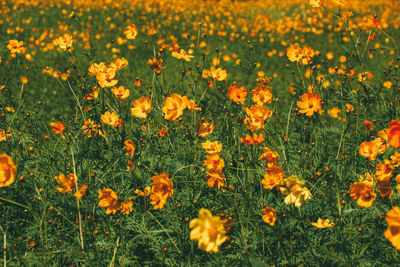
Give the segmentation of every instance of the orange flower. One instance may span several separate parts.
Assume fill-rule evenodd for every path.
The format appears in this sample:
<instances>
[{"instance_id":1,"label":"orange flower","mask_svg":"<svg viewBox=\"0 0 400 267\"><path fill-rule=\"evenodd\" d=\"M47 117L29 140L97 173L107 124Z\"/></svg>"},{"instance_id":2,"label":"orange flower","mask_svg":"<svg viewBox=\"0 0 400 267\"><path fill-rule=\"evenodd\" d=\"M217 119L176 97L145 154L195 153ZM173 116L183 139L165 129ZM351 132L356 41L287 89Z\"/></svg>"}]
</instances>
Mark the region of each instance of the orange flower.
<instances>
[{"instance_id":1,"label":"orange flower","mask_svg":"<svg viewBox=\"0 0 400 267\"><path fill-rule=\"evenodd\" d=\"M273 151L269 148L268 147L264 147L263 149L263 153L259 158L258 160L266 160L268 164L269 163L273 165L275 165L279 160L279 155L278 153Z\"/></svg>"},{"instance_id":2,"label":"orange flower","mask_svg":"<svg viewBox=\"0 0 400 267\"><path fill-rule=\"evenodd\" d=\"M267 107L256 105L254 105L249 108L244 109L248 117L243 120L244 124L252 131L260 130L260 129L264 128L264 123L266 119L272 116L273 112Z\"/></svg>"},{"instance_id":3,"label":"orange flower","mask_svg":"<svg viewBox=\"0 0 400 267\"><path fill-rule=\"evenodd\" d=\"M373 191L373 185L370 184L365 182L354 182L350 187L350 195L353 200L357 200L357 204L361 207L370 207L373 203L376 198L376 194Z\"/></svg>"},{"instance_id":4,"label":"orange flower","mask_svg":"<svg viewBox=\"0 0 400 267\"><path fill-rule=\"evenodd\" d=\"M364 122L364 126L370 131L374 131L375 129L375 123L373 121L365 120Z\"/></svg>"},{"instance_id":5,"label":"orange flower","mask_svg":"<svg viewBox=\"0 0 400 267\"><path fill-rule=\"evenodd\" d=\"M390 199L393 193L392 186L389 180L385 181L385 180L381 181L377 181L378 185L378 189L376 190L381 194L379 195L383 198L387 196Z\"/></svg>"},{"instance_id":6,"label":"orange flower","mask_svg":"<svg viewBox=\"0 0 400 267\"><path fill-rule=\"evenodd\" d=\"M389 125L389 129L388 136L390 140L388 144L395 148L399 148L400 144L400 120L392 120L390 124Z\"/></svg>"},{"instance_id":7,"label":"orange flower","mask_svg":"<svg viewBox=\"0 0 400 267\"><path fill-rule=\"evenodd\" d=\"M132 140L130 139L126 139L128 140L125 140L124 145L125 143L124 149L128 152L125 154L131 158L133 158L135 151L135 146Z\"/></svg>"},{"instance_id":8,"label":"orange flower","mask_svg":"<svg viewBox=\"0 0 400 267\"><path fill-rule=\"evenodd\" d=\"M376 14L375 16L369 17L367 23L366 22L366 27L367 29L372 28L377 28L379 25L380 24L378 20Z\"/></svg>"},{"instance_id":9,"label":"orange flower","mask_svg":"<svg viewBox=\"0 0 400 267\"><path fill-rule=\"evenodd\" d=\"M116 70L117 69L104 67L105 68L100 69L96 74L96 77L97 81L101 88L110 87L115 86L118 82L118 81L116 78L115 80Z\"/></svg>"},{"instance_id":10,"label":"orange flower","mask_svg":"<svg viewBox=\"0 0 400 267\"><path fill-rule=\"evenodd\" d=\"M254 134L253 137L249 135L246 135L245 138L240 137L239 141L248 145L257 145L265 141L265 138L264 138L262 133L258 134Z\"/></svg>"},{"instance_id":11,"label":"orange flower","mask_svg":"<svg viewBox=\"0 0 400 267\"><path fill-rule=\"evenodd\" d=\"M221 172L222 170L225 166L224 160L221 158L220 158L219 154L215 153L217 154L212 154L206 155L206 160L204 161L204 165L209 169Z\"/></svg>"},{"instance_id":12,"label":"orange flower","mask_svg":"<svg viewBox=\"0 0 400 267\"><path fill-rule=\"evenodd\" d=\"M52 128L53 132L58 135L62 133L66 129L64 124L60 121L58 122L52 122L49 124Z\"/></svg>"},{"instance_id":13,"label":"orange flower","mask_svg":"<svg viewBox=\"0 0 400 267\"><path fill-rule=\"evenodd\" d=\"M303 51L301 47L297 44L295 44L291 46L287 48L286 47L286 52L288 59L292 62L300 62L303 57Z\"/></svg>"},{"instance_id":14,"label":"orange flower","mask_svg":"<svg viewBox=\"0 0 400 267\"><path fill-rule=\"evenodd\" d=\"M327 228L335 226L335 223L330 223L330 220L328 219L322 220L324 219L318 218L317 223L313 222L311 222L312 225L318 228Z\"/></svg>"},{"instance_id":15,"label":"orange flower","mask_svg":"<svg viewBox=\"0 0 400 267\"><path fill-rule=\"evenodd\" d=\"M207 152L205 153L211 154L220 153L222 150L222 144L220 142L216 141L212 142L208 140L206 142L202 143L202 148Z\"/></svg>"},{"instance_id":16,"label":"orange flower","mask_svg":"<svg viewBox=\"0 0 400 267\"><path fill-rule=\"evenodd\" d=\"M267 207L261 210L264 215L263 214L262 219L265 223L271 225L269 226L274 226L275 223L277 218L277 214L275 210L271 207Z\"/></svg>"},{"instance_id":17,"label":"orange flower","mask_svg":"<svg viewBox=\"0 0 400 267\"><path fill-rule=\"evenodd\" d=\"M226 70L220 69L222 68L218 68L216 69L213 65L210 69L210 76L214 79L218 81L223 81L227 78L227 74Z\"/></svg>"},{"instance_id":18,"label":"orange flower","mask_svg":"<svg viewBox=\"0 0 400 267\"><path fill-rule=\"evenodd\" d=\"M154 209L162 209L165 205L168 197L172 197L174 191L173 188L173 183L169 178L168 173L161 173L160 175L154 176L151 178L153 181L151 189L151 194L150 196L151 204L154 205Z\"/></svg>"},{"instance_id":19,"label":"orange flower","mask_svg":"<svg viewBox=\"0 0 400 267\"><path fill-rule=\"evenodd\" d=\"M121 127L122 125L121 121L119 117L116 113L108 111L106 111L102 116L101 114L101 119L103 123L114 127Z\"/></svg>"},{"instance_id":20,"label":"orange flower","mask_svg":"<svg viewBox=\"0 0 400 267\"><path fill-rule=\"evenodd\" d=\"M97 134L101 133L101 129L100 131L101 126L100 125L95 123L93 120L89 119L85 121L83 126L82 127L83 133L90 138L91 137L97 136Z\"/></svg>"},{"instance_id":21,"label":"orange flower","mask_svg":"<svg viewBox=\"0 0 400 267\"><path fill-rule=\"evenodd\" d=\"M168 120L173 121L177 119L183 114L183 110L187 108L188 100L186 96L183 97L178 94L173 93L169 98L168 96L165 100L164 107L163 105L162 110L164 114L164 118Z\"/></svg>"},{"instance_id":22,"label":"orange flower","mask_svg":"<svg viewBox=\"0 0 400 267\"><path fill-rule=\"evenodd\" d=\"M57 39L57 43L61 49L69 51L73 50L72 43L73 43L73 39L71 35L67 33Z\"/></svg>"},{"instance_id":23,"label":"orange flower","mask_svg":"<svg viewBox=\"0 0 400 267\"><path fill-rule=\"evenodd\" d=\"M199 137L206 137L212 133L215 128L214 127L214 123L212 119L210 124L205 118L201 118L201 120L199 124L197 125L197 129Z\"/></svg>"},{"instance_id":24,"label":"orange flower","mask_svg":"<svg viewBox=\"0 0 400 267\"><path fill-rule=\"evenodd\" d=\"M302 95L302 101L297 101L297 105L300 109L299 112L301 113L305 113L305 115L311 117L315 111L316 112L317 112L321 110L321 99L319 94L315 94L315 96L312 92L308 92L308 93Z\"/></svg>"},{"instance_id":25,"label":"orange flower","mask_svg":"<svg viewBox=\"0 0 400 267\"><path fill-rule=\"evenodd\" d=\"M385 238L389 241L390 241L393 246L398 250L400 250L400 209L398 206L394 206L387 214L385 219L389 227L388 228L384 233Z\"/></svg>"},{"instance_id":26,"label":"orange flower","mask_svg":"<svg viewBox=\"0 0 400 267\"><path fill-rule=\"evenodd\" d=\"M88 188L88 184L82 184L78 191L75 192L74 195L77 199L81 199L86 193Z\"/></svg>"},{"instance_id":27,"label":"orange flower","mask_svg":"<svg viewBox=\"0 0 400 267\"><path fill-rule=\"evenodd\" d=\"M123 215L127 215L131 212L132 212L133 208L132 210L133 202L131 201L122 201L120 207L121 213L123 213Z\"/></svg>"},{"instance_id":28,"label":"orange flower","mask_svg":"<svg viewBox=\"0 0 400 267\"><path fill-rule=\"evenodd\" d=\"M157 130L159 134L160 137L164 137L168 132L168 129L167 129L163 127Z\"/></svg>"},{"instance_id":29,"label":"orange flower","mask_svg":"<svg viewBox=\"0 0 400 267\"><path fill-rule=\"evenodd\" d=\"M257 105L261 106L264 104L270 104L272 100L272 89L264 83L258 83L255 89L251 91L252 99Z\"/></svg>"},{"instance_id":30,"label":"orange flower","mask_svg":"<svg viewBox=\"0 0 400 267\"><path fill-rule=\"evenodd\" d=\"M125 29L124 33L127 39L135 39L138 33L138 32L137 28L135 24L130 24L132 25L127 26Z\"/></svg>"},{"instance_id":31,"label":"orange flower","mask_svg":"<svg viewBox=\"0 0 400 267\"><path fill-rule=\"evenodd\" d=\"M148 64L153 71L158 75L162 72L160 71L164 69L167 67L163 66L162 65L163 61L162 59L158 60L155 58L148 60Z\"/></svg>"},{"instance_id":32,"label":"orange flower","mask_svg":"<svg viewBox=\"0 0 400 267\"><path fill-rule=\"evenodd\" d=\"M107 208L105 212L105 214L109 215L109 214L113 213L114 214L119 210L118 201L118 196L115 191L114 191L111 189L104 189L100 190L99 188L98 197L100 200L98 204L100 208Z\"/></svg>"},{"instance_id":33,"label":"orange flower","mask_svg":"<svg viewBox=\"0 0 400 267\"><path fill-rule=\"evenodd\" d=\"M97 86L94 86L92 90L94 92L87 94L89 95L85 95L83 98L88 101L93 101L93 100L98 98L99 92L99 91Z\"/></svg>"},{"instance_id":34,"label":"orange flower","mask_svg":"<svg viewBox=\"0 0 400 267\"><path fill-rule=\"evenodd\" d=\"M138 189L135 190L134 193L140 196L149 196L151 191L151 190L150 186L146 186L148 187L145 187L143 191L142 191Z\"/></svg>"},{"instance_id":35,"label":"orange flower","mask_svg":"<svg viewBox=\"0 0 400 267\"><path fill-rule=\"evenodd\" d=\"M208 187L217 187L217 189L220 189L220 187L224 186L224 182L226 178L221 172L214 170L211 170L207 171L207 176L204 178L208 181L207 182Z\"/></svg>"},{"instance_id":36,"label":"orange flower","mask_svg":"<svg viewBox=\"0 0 400 267\"><path fill-rule=\"evenodd\" d=\"M116 69L114 70L118 71L124 68L128 65L128 61L124 58L117 58L115 61L110 63L108 67L112 69Z\"/></svg>"},{"instance_id":37,"label":"orange flower","mask_svg":"<svg viewBox=\"0 0 400 267\"><path fill-rule=\"evenodd\" d=\"M266 189L272 189L275 187L279 187L282 181L284 181L284 177L285 175L283 169L279 166L275 165L268 168L263 180L260 182L263 184L263 188Z\"/></svg>"},{"instance_id":38,"label":"orange flower","mask_svg":"<svg viewBox=\"0 0 400 267\"><path fill-rule=\"evenodd\" d=\"M16 55L14 54L20 53L24 54L26 51L26 47L24 47L24 45L23 41L11 40L9 40L7 47L10 51L10 53Z\"/></svg>"},{"instance_id":39,"label":"orange flower","mask_svg":"<svg viewBox=\"0 0 400 267\"><path fill-rule=\"evenodd\" d=\"M17 171L17 167L14 163L13 159L9 156L4 153L0 155L0 188L10 186L15 180Z\"/></svg>"},{"instance_id":40,"label":"orange flower","mask_svg":"<svg viewBox=\"0 0 400 267\"><path fill-rule=\"evenodd\" d=\"M247 93L247 89L244 87L239 87L238 85L234 85L229 87L228 96L233 102L238 103L244 103L246 100Z\"/></svg>"},{"instance_id":41,"label":"orange flower","mask_svg":"<svg viewBox=\"0 0 400 267\"><path fill-rule=\"evenodd\" d=\"M311 63L311 58L314 57L315 53L313 49L310 47L306 45L303 48L303 57L301 61L302 65L307 65Z\"/></svg>"},{"instance_id":42,"label":"orange flower","mask_svg":"<svg viewBox=\"0 0 400 267\"><path fill-rule=\"evenodd\" d=\"M135 80L135 83L134 81L135 86L140 87L142 85L142 81L137 77Z\"/></svg>"},{"instance_id":43,"label":"orange flower","mask_svg":"<svg viewBox=\"0 0 400 267\"><path fill-rule=\"evenodd\" d=\"M182 59L188 62L191 61L191 58L195 57L186 53L188 52L184 51L186 50L180 49L178 50L180 51L174 51L170 54L174 57L178 59Z\"/></svg>"},{"instance_id":44,"label":"orange flower","mask_svg":"<svg viewBox=\"0 0 400 267\"><path fill-rule=\"evenodd\" d=\"M120 99L121 101L129 97L130 93L129 89L127 89L123 86L119 86L117 89L117 87L113 87L111 90L112 93L115 97Z\"/></svg>"},{"instance_id":45,"label":"orange flower","mask_svg":"<svg viewBox=\"0 0 400 267\"><path fill-rule=\"evenodd\" d=\"M369 142L365 142L361 143L359 153L362 156L366 157L371 161L376 159L376 157L381 150L382 148L383 142L381 138L377 138L374 140ZM384 151L381 153L382 154Z\"/></svg>"},{"instance_id":46,"label":"orange flower","mask_svg":"<svg viewBox=\"0 0 400 267\"><path fill-rule=\"evenodd\" d=\"M195 104L194 100L191 99L187 101L187 106L188 110L193 111L201 111L201 108L197 106L199 105Z\"/></svg>"},{"instance_id":47,"label":"orange flower","mask_svg":"<svg viewBox=\"0 0 400 267\"><path fill-rule=\"evenodd\" d=\"M337 119L340 118L338 114L342 111L338 108L336 107L334 107L326 112L332 117Z\"/></svg>"},{"instance_id":48,"label":"orange flower","mask_svg":"<svg viewBox=\"0 0 400 267\"><path fill-rule=\"evenodd\" d=\"M133 116L144 119L147 118L147 114L151 111L151 99L147 97L143 96L138 99L132 102L133 107L131 108L131 112L132 116Z\"/></svg>"},{"instance_id":49,"label":"orange flower","mask_svg":"<svg viewBox=\"0 0 400 267\"><path fill-rule=\"evenodd\" d=\"M309 0L309 4L313 7L318 7L324 3L323 0Z\"/></svg>"},{"instance_id":50,"label":"orange flower","mask_svg":"<svg viewBox=\"0 0 400 267\"><path fill-rule=\"evenodd\" d=\"M76 185L77 179L77 177L73 174L71 173L66 176L64 174L60 174L60 175L55 177L55 178L60 185L64 187L55 189L64 194L65 193L71 193L74 189Z\"/></svg>"},{"instance_id":51,"label":"orange flower","mask_svg":"<svg viewBox=\"0 0 400 267\"><path fill-rule=\"evenodd\" d=\"M375 176L377 180L382 182L385 181L387 182L392 177L393 167L390 161L385 159L384 162L382 162L378 163L376 167Z\"/></svg>"}]
</instances>

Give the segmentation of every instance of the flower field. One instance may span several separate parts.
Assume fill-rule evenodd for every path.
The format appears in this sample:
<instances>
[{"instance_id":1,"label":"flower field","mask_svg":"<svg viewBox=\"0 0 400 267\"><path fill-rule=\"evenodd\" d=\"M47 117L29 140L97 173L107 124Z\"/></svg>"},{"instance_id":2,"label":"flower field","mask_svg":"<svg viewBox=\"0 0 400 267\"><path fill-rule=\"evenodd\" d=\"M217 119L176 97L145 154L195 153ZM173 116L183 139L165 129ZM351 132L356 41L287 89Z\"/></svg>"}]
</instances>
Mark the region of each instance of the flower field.
<instances>
[{"instance_id":1,"label":"flower field","mask_svg":"<svg viewBox=\"0 0 400 267\"><path fill-rule=\"evenodd\" d=\"M0 257L4 266L329 266L393 266L400 265L400 53L400 2L389 0L267 0L263 1L165 0L60 0L2 0L0 6Z\"/></svg>"}]
</instances>

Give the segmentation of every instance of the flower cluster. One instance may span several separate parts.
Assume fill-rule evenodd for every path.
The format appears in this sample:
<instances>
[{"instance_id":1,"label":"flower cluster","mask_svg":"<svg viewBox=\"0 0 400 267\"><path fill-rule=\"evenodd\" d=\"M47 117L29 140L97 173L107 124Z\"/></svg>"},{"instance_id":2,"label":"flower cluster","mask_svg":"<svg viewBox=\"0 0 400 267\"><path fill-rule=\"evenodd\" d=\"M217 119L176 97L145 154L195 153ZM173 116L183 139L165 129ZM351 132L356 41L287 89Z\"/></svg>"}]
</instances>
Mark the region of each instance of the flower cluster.
<instances>
[{"instance_id":1,"label":"flower cluster","mask_svg":"<svg viewBox=\"0 0 400 267\"><path fill-rule=\"evenodd\" d=\"M223 168L225 167L225 161L221 158L219 154L222 150L222 144L217 141L212 142L208 140L201 145L205 150L207 154L205 159L204 164L208 170L206 175L207 185L210 187L216 187L219 189L224 186L224 182L226 178L222 173Z\"/></svg>"}]
</instances>

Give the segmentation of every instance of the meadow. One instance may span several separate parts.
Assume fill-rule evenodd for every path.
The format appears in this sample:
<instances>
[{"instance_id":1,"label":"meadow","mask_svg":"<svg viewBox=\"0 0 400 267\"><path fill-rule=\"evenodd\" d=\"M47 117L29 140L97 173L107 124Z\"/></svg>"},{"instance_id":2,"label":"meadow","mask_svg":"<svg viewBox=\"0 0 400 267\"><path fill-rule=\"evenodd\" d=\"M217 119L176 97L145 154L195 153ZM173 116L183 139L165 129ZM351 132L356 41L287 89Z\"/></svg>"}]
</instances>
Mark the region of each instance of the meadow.
<instances>
[{"instance_id":1,"label":"meadow","mask_svg":"<svg viewBox=\"0 0 400 267\"><path fill-rule=\"evenodd\" d=\"M380 266L400 266L400 170L400 94L399 72L400 4L393 0L310 0L266 1L100 0L0 0L0 245L2 266Z\"/></svg>"}]
</instances>

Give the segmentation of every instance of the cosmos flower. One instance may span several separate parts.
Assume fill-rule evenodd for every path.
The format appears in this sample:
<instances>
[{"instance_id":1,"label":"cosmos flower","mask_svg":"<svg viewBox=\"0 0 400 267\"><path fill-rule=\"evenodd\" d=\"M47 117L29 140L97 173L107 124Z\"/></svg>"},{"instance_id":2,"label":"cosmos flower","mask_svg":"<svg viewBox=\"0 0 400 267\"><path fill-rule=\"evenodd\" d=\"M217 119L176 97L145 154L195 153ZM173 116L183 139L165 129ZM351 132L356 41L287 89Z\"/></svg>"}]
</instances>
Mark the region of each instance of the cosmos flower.
<instances>
[{"instance_id":1,"label":"cosmos flower","mask_svg":"<svg viewBox=\"0 0 400 267\"><path fill-rule=\"evenodd\" d=\"M302 101L297 101L297 105L300 109L299 112L301 113L305 113L305 115L310 117L316 112L320 111L322 106L321 101L320 95L319 94L315 94L315 95L311 92L309 92L302 95Z\"/></svg>"},{"instance_id":2,"label":"cosmos flower","mask_svg":"<svg viewBox=\"0 0 400 267\"><path fill-rule=\"evenodd\" d=\"M209 252L213 252L217 253L220 247L227 239L226 233L224 225L224 221L218 216L213 216L209 210L202 208L199 212L198 218L193 219L190 221L189 228L191 229L190 236L190 240L197 240L200 249Z\"/></svg>"},{"instance_id":3,"label":"cosmos flower","mask_svg":"<svg viewBox=\"0 0 400 267\"><path fill-rule=\"evenodd\" d=\"M9 156L4 153L0 155L0 188L10 186L15 180L17 171L17 167L14 163L13 159Z\"/></svg>"}]
</instances>

